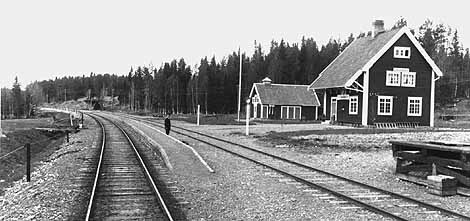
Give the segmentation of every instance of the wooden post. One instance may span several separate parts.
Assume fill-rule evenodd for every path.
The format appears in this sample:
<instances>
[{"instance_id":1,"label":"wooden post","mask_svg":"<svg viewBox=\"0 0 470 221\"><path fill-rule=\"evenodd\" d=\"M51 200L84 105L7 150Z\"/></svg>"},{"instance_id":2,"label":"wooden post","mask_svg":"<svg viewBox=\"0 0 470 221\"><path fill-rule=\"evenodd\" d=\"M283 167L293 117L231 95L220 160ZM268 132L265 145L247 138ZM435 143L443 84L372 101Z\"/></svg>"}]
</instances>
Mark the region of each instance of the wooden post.
<instances>
[{"instance_id":1,"label":"wooden post","mask_svg":"<svg viewBox=\"0 0 470 221\"><path fill-rule=\"evenodd\" d=\"M249 102L247 102L246 107L246 136L250 135L249 134L249 128L250 112L250 106Z\"/></svg>"},{"instance_id":2,"label":"wooden post","mask_svg":"<svg viewBox=\"0 0 470 221\"><path fill-rule=\"evenodd\" d=\"M70 131L68 130L66 130L67 143L69 143L69 135Z\"/></svg>"},{"instance_id":3,"label":"wooden post","mask_svg":"<svg viewBox=\"0 0 470 221\"><path fill-rule=\"evenodd\" d=\"M199 127L200 123L200 106L198 103L197 108L197 124Z\"/></svg>"},{"instance_id":4,"label":"wooden post","mask_svg":"<svg viewBox=\"0 0 470 221\"><path fill-rule=\"evenodd\" d=\"M26 178L27 182L30 182L31 180L31 166L30 168L31 160L31 156L30 145L28 142L26 145L25 143L26 151Z\"/></svg>"}]
</instances>

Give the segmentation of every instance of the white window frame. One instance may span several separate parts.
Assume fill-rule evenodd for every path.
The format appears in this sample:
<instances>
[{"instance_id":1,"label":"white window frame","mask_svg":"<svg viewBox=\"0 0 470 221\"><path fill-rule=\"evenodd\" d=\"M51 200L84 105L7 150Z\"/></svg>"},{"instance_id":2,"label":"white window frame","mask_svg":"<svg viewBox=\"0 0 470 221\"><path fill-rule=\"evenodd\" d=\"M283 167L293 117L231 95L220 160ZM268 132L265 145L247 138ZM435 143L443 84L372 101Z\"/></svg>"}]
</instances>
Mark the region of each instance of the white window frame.
<instances>
[{"instance_id":1,"label":"white window frame","mask_svg":"<svg viewBox=\"0 0 470 221\"><path fill-rule=\"evenodd\" d=\"M416 83L416 72L402 72L401 75L401 86L404 87L415 87ZM406 83L406 81L408 78L408 83ZM412 83L409 83L410 82Z\"/></svg>"},{"instance_id":2,"label":"white window frame","mask_svg":"<svg viewBox=\"0 0 470 221\"><path fill-rule=\"evenodd\" d=\"M295 107L293 106L288 106L287 119L295 119ZM292 114L292 118L290 118L290 114Z\"/></svg>"},{"instance_id":3,"label":"white window frame","mask_svg":"<svg viewBox=\"0 0 470 221\"><path fill-rule=\"evenodd\" d=\"M393 96L378 96L377 103L377 115L386 116L391 116L393 113ZM390 112L386 112L386 104L389 103L385 101L388 99L390 100ZM381 99L382 99L386 102L382 102L385 105L383 109L384 109L384 112L381 112L380 110L381 104Z\"/></svg>"},{"instance_id":4,"label":"white window frame","mask_svg":"<svg viewBox=\"0 0 470 221\"><path fill-rule=\"evenodd\" d=\"M338 102L336 101L338 101L337 97L331 97L330 110L330 120L333 121L337 121L337 115L338 111L337 110L338 106ZM333 103L335 106L335 112L333 112ZM334 115L334 119L333 117Z\"/></svg>"},{"instance_id":5,"label":"white window frame","mask_svg":"<svg viewBox=\"0 0 470 221\"><path fill-rule=\"evenodd\" d=\"M301 106L295 106L294 109L294 119L296 119L298 118L295 118L295 116L298 110L299 114L297 115L300 117L298 119L301 119L302 117L301 112L302 114L301 110Z\"/></svg>"},{"instance_id":6,"label":"white window frame","mask_svg":"<svg viewBox=\"0 0 470 221\"><path fill-rule=\"evenodd\" d=\"M386 86L400 86L401 76L400 72L396 71L386 71ZM392 79L395 80L397 81L392 81ZM398 79L393 79L395 77Z\"/></svg>"},{"instance_id":7,"label":"white window frame","mask_svg":"<svg viewBox=\"0 0 470 221\"><path fill-rule=\"evenodd\" d=\"M288 108L289 110L288 106L281 106L281 119L288 119ZM282 117L284 116L284 108L286 108L286 118Z\"/></svg>"},{"instance_id":8,"label":"white window frame","mask_svg":"<svg viewBox=\"0 0 470 221\"><path fill-rule=\"evenodd\" d=\"M269 112L268 114L269 109L268 105L262 105L261 108L261 118L268 118ZM264 112L265 114L264 110L266 109L266 116L265 116Z\"/></svg>"},{"instance_id":9,"label":"white window frame","mask_svg":"<svg viewBox=\"0 0 470 221\"><path fill-rule=\"evenodd\" d=\"M407 114L407 116L422 116L422 97L408 97ZM411 101L415 101L414 102L418 101L419 102L412 104L414 105L418 105L418 109L417 107L418 113L411 113ZM416 110L415 108L414 110Z\"/></svg>"},{"instance_id":10,"label":"white window frame","mask_svg":"<svg viewBox=\"0 0 470 221\"><path fill-rule=\"evenodd\" d=\"M299 110L299 119L301 119L302 115L301 116L302 106L281 106L281 119L296 119L298 118L295 118L296 110ZM284 110L282 109L286 108L286 118L283 117ZM292 118L288 117L292 109L293 116Z\"/></svg>"},{"instance_id":11,"label":"white window frame","mask_svg":"<svg viewBox=\"0 0 470 221\"><path fill-rule=\"evenodd\" d=\"M358 96L352 96L350 97L349 98L349 114L352 115L357 115L358 113ZM355 104L355 109L353 112L353 104Z\"/></svg>"},{"instance_id":12,"label":"white window frame","mask_svg":"<svg viewBox=\"0 0 470 221\"><path fill-rule=\"evenodd\" d=\"M411 52L411 48L409 47L405 47L395 46L394 49L394 55L393 53L394 58L397 58L410 59Z\"/></svg>"}]
</instances>

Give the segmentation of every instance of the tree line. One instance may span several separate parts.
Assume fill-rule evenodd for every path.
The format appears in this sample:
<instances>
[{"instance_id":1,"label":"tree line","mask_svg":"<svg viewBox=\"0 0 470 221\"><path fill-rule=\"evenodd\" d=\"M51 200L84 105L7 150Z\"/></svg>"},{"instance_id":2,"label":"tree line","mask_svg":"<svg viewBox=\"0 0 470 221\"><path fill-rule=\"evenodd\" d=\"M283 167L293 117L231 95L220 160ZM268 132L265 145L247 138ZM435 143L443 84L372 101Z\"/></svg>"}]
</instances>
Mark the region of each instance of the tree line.
<instances>
[{"instance_id":1,"label":"tree line","mask_svg":"<svg viewBox=\"0 0 470 221\"><path fill-rule=\"evenodd\" d=\"M126 75L92 73L75 77L65 77L42 81L37 81L28 85L23 92L16 80L12 89L2 88L2 116L25 116L32 105L47 102L59 102L86 97L118 96L121 106L132 111L184 113L194 113L199 103L202 113L233 113L237 112L238 92L238 82L240 59L242 63L242 101L247 97L253 83L258 82L265 77L271 78L274 83L299 84L310 84L326 66L348 46L355 39L372 33L360 33L356 37L352 34L345 40L331 39L324 45L319 46L314 39L303 37L299 43L290 43L283 41L271 41L270 47L267 52L255 41L253 54L249 55L235 51L218 61L214 58L203 57L195 69L188 65L183 58L164 63L159 67L148 65L132 67ZM458 98L470 98L470 61L469 48L465 49L459 40L458 31L442 24L435 24L427 19L414 33L420 43L444 73L444 77L436 82L436 102L442 104L453 102ZM393 28L399 28L406 24L406 20L401 19L394 24Z\"/></svg>"}]
</instances>

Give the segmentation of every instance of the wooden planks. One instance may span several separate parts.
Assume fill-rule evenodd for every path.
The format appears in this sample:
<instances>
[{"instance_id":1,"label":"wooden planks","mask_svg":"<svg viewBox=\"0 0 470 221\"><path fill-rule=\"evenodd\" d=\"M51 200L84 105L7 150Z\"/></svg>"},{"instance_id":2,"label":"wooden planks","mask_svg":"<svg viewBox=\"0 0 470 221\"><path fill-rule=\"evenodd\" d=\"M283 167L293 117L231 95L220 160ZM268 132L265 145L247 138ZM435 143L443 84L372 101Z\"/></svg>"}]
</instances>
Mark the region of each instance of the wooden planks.
<instances>
[{"instance_id":1,"label":"wooden planks","mask_svg":"<svg viewBox=\"0 0 470 221\"><path fill-rule=\"evenodd\" d=\"M470 187L470 144L464 143L446 142L434 141L428 142L406 141L391 141L393 154L397 161L396 174L401 178L415 182L425 179L427 175L436 175L436 172L442 174L454 177L461 185ZM434 185L435 194L444 195L452 194L455 190L439 189ZM423 182L429 186L429 182Z\"/></svg>"},{"instance_id":2,"label":"wooden planks","mask_svg":"<svg viewBox=\"0 0 470 221\"><path fill-rule=\"evenodd\" d=\"M455 152L459 153L470 154L470 144L464 143L444 142L440 142L432 141L425 143L426 142L412 141L389 141L392 145L393 146L400 146L418 149L440 150L448 152Z\"/></svg>"},{"instance_id":3,"label":"wooden planks","mask_svg":"<svg viewBox=\"0 0 470 221\"><path fill-rule=\"evenodd\" d=\"M442 175L432 175L427 177L427 191L430 193L441 196L449 196L456 195L457 193L457 181L454 177L450 176Z\"/></svg>"}]
</instances>

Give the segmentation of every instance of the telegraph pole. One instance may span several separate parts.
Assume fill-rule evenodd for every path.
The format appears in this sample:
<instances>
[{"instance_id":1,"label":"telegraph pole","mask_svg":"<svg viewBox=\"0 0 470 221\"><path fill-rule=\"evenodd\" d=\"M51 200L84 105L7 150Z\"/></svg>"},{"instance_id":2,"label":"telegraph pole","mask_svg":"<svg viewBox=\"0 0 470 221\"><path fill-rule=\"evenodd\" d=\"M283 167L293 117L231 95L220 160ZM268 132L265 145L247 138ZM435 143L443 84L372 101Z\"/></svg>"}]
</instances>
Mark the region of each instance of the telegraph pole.
<instances>
[{"instance_id":1,"label":"telegraph pole","mask_svg":"<svg viewBox=\"0 0 470 221\"><path fill-rule=\"evenodd\" d=\"M239 48L239 82L238 87L239 85L238 96L238 116L237 121L240 121L241 102L241 89L242 73L242 57L240 47Z\"/></svg>"}]
</instances>

